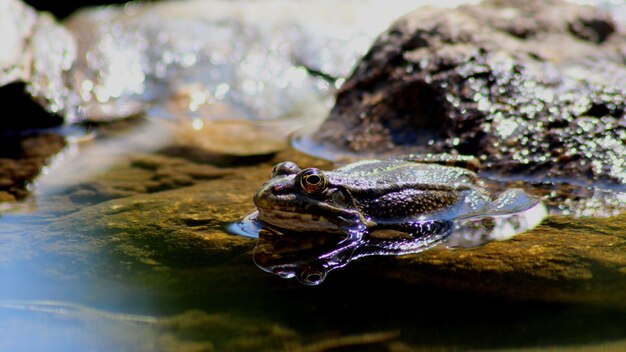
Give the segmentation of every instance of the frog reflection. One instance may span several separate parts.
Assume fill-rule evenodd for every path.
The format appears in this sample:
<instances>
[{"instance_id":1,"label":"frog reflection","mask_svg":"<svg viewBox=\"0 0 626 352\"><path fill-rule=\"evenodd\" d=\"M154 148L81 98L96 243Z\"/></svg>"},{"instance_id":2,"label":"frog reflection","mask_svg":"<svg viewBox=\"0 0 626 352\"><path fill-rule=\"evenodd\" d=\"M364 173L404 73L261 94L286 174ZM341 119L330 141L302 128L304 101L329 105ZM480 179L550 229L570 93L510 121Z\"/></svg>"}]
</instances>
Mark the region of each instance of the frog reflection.
<instances>
[{"instance_id":1,"label":"frog reflection","mask_svg":"<svg viewBox=\"0 0 626 352\"><path fill-rule=\"evenodd\" d=\"M344 266L353 260L370 255L398 255L421 252L442 242L451 234L455 224L449 221L429 221L410 226L391 228L380 228L358 238L342 236L337 234L322 236L318 233L310 232L295 233L291 232L282 232L272 228L264 228L260 230L259 237L253 256L256 265L263 270L277 275L283 278L295 278L300 282L307 285L316 285L322 282L330 271Z\"/></svg>"}]
</instances>

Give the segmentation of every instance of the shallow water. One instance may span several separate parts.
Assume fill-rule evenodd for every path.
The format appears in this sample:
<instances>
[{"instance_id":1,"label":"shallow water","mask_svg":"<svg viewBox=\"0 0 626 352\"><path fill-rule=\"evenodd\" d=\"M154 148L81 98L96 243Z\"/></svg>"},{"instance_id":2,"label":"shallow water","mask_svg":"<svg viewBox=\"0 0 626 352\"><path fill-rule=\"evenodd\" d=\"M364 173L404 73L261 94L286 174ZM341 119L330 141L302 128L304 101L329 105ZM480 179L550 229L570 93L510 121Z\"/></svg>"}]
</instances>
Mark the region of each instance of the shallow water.
<instances>
[{"instance_id":1,"label":"shallow water","mask_svg":"<svg viewBox=\"0 0 626 352\"><path fill-rule=\"evenodd\" d=\"M500 247L487 246L478 256L489 256L489 249L528 246L529 237L550 243L555 237L574 244L591 231L586 247L593 253L593 238L610 238L615 248L604 253L608 261L601 265L616 266L617 277L584 265L589 260L581 257L571 274L552 268L546 253L545 278L533 277L513 265L491 276L494 268L482 267L483 278L498 286L497 277L519 293L470 290L453 282L432 284L411 274L443 275L442 269L435 267L439 253L399 257L364 258L330 275L322 285L312 288L265 273L256 267L251 256L256 240L224 233L224 227L252 211L251 194L268 176L275 161L289 159L308 165L327 168L329 164L292 151L249 157L211 153L186 145L160 125L148 120L82 143L69 150L35 183L32 197L2 210L0 225L0 350L219 350L246 351L305 350L385 350L392 351L556 347L566 350L579 347L617 349L626 347L626 310L623 306L626 260L622 247L626 241L625 216L605 220L552 218L522 239L502 242ZM472 255L477 250L456 250L450 256ZM474 266L486 265L477 258ZM421 258L428 262L410 264ZM538 291L551 293L543 297Z\"/></svg>"}]
</instances>

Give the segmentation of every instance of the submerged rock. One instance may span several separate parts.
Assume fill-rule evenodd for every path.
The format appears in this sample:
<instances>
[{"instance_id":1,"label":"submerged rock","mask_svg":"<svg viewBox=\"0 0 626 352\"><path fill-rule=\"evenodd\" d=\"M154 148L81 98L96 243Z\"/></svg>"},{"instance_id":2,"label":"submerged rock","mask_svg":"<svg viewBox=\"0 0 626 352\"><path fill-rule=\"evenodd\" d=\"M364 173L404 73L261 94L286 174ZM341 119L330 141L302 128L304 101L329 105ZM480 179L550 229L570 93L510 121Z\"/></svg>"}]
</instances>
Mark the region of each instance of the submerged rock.
<instances>
[{"instance_id":1,"label":"submerged rock","mask_svg":"<svg viewBox=\"0 0 626 352\"><path fill-rule=\"evenodd\" d=\"M366 266L376 274L416 284L519 300L588 303L624 306L626 295L626 215L622 215L609 219L573 219L565 217L552 217L530 233L519 235L508 241L493 242L482 247L473 249L451 250L440 248L413 255L372 262Z\"/></svg>"},{"instance_id":2,"label":"submerged rock","mask_svg":"<svg viewBox=\"0 0 626 352\"><path fill-rule=\"evenodd\" d=\"M291 159L303 164L326 168L328 164L291 152L279 154L274 160L253 166L217 169L202 163L165 155L139 155L94 178L91 199L83 186L72 187L63 192L39 196L39 212L44 220L19 228L36 237L18 236L8 243L1 257L8 263L40 261L47 255L66 259L44 266L47 280L49 275L94 276L108 278L121 277L131 281L140 280L155 289L186 291L186 282L193 282L199 293L230 291L243 280L260 291L293 288L289 281L275 280L255 267L252 261L253 240L224 233L224 226L240 219L254 208L251 196L264 180L277 160ZM626 297L626 219L622 216L603 219L552 217L530 232L520 234L507 241L496 241L480 247L451 249L439 247L411 255L361 258L330 276L321 286L335 287L343 282L359 282L363 285L407 284L411 287L427 287L508 299L622 305ZM301 241L290 237L278 241L296 242L285 249L265 240L261 243L264 258L282 266L305 262L311 254L321 258L331 258L317 252L326 249L328 253L339 253L329 244L333 239ZM177 175L189 177L190 183L168 183L167 171L180 170ZM381 232L379 242L389 240ZM157 182L164 186L159 189L152 188Z\"/></svg>"},{"instance_id":3,"label":"submerged rock","mask_svg":"<svg viewBox=\"0 0 626 352\"><path fill-rule=\"evenodd\" d=\"M190 310L175 315L162 317L132 314L121 314L60 302L28 302L20 301L7 303L0 301L0 326L3 331L3 339L0 344L3 350L94 350L147 350L193 352L223 350L232 351L280 351L285 344L300 346L302 338L298 332L276 323L260 317L236 316L232 314L212 314L199 310ZM46 321L45 328L34 327Z\"/></svg>"},{"instance_id":4,"label":"submerged rock","mask_svg":"<svg viewBox=\"0 0 626 352\"><path fill-rule=\"evenodd\" d=\"M388 257L369 257L353 262L335 277L344 281L348 276L365 277L369 282L384 279L402 282L420 287L435 288L511 300L599 304L626 307L626 216L622 215L611 219L574 219L562 217L551 218L531 232L518 235L507 241L495 241L481 247L449 249L444 244L417 254ZM308 234L298 237L294 235L262 234L254 254L255 261L263 270L285 277L294 277L308 284L317 284L323 280L328 271L342 267L352 260L374 254L407 254L402 252L402 245L416 240L404 238L401 244L398 239L380 239L357 245L331 237L322 238ZM395 246L388 246L395 240Z\"/></svg>"},{"instance_id":5,"label":"submerged rock","mask_svg":"<svg viewBox=\"0 0 626 352\"><path fill-rule=\"evenodd\" d=\"M29 186L39 174L41 170L49 161L52 158L64 148L66 144L64 137L50 133L43 133L27 136L2 136L0 143L0 203L24 198L28 194L27 190Z\"/></svg>"},{"instance_id":6,"label":"submerged rock","mask_svg":"<svg viewBox=\"0 0 626 352\"><path fill-rule=\"evenodd\" d=\"M590 6L582 6L559 1L523 1L507 0L464 6L456 10L421 8L403 17L378 39L339 92L335 106L327 119L311 138L326 149L351 153L445 152L474 155L482 160L482 170L504 176L530 176L535 180L572 180L583 183L596 182L617 185L626 184L626 102L626 34L619 30L609 13Z\"/></svg>"},{"instance_id":7,"label":"submerged rock","mask_svg":"<svg viewBox=\"0 0 626 352\"><path fill-rule=\"evenodd\" d=\"M84 275L82 267L97 267L98 277L125 277L129 280L147 280L154 288L186 287L184 282L193 282L200 291L221 292L244 280L260 290L291 287L287 281L271 281L271 275L262 273L254 266L251 256L255 244L253 240L224 233L226 224L238 221L255 207L250 197L267 177L276 161L290 159L306 165L328 168L327 163L287 151L270 161L253 166L216 168L205 163L167 154L137 155L94 177L94 183L85 182L46 196L38 195L39 211L52 221L36 230L37 237L20 250L4 253L5 260L15 262L27 253L47 253L67 260L55 262L54 271ZM410 255L360 258L328 278L321 286L339 284L343 281L409 284L413 287L429 287L508 299L621 305L625 298L626 238L626 220L621 216L603 219L551 217L532 231L518 235L506 241L496 241L480 247L451 249L440 247ZM339 255L331 240L298 240L290 236L277 245L272 238L266 238L260 243L264 264L285 266L306 262L309 255L330 260L322 251ZM393 242L387 237L395 234L381 233L379 242ZM363 256L357 251L346 254L348 260ZM392 254L388 247L378 247L378 254ZM284 248L284 241L295 243ZM394 253L402 253L401 247Z\"/></svg>"}]
</instances>

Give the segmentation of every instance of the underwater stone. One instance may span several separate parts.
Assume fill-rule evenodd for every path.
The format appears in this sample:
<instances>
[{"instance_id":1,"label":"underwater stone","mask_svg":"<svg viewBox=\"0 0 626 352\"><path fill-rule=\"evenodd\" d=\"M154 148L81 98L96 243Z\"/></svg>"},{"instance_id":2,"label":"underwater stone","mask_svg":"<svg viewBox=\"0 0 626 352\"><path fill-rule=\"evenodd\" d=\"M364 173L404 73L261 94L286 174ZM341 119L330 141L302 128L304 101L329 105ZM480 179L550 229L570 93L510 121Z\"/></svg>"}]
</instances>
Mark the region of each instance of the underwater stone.
<instances>
[{"instance_id":1,"label":"underwater stone","mask_svg":"<svg viewBox=\"0 0 626 352\"><path fill-rule=\"evenodd\" d=\"M65 139L59 135L48 133L43 133L22 137L1 136L0 144L0 203L12 201L16 199L21 199L27 196L29 186L39 174L51 157L63 150L66 145Z\"/></svg>"},{"instance_id":2,"label":"underwater stone","mask_svg":"<svg viewBox=\"0 0 626 352\"><path fill-rule=\"evenodd\" d=\"M20 266L22 260L33 260L30 253L50 253L66 260L56 262L53 273L67 271L66 265L88 271L97 268L95 276L109 278L121 275L136 275L129 267L141 268L141 274L154 279L147 281L158 287L179 285L186 293L190 281L207 292L218 292L241 286L242 281L255 283L260 291L295 288L289 281L276 280L255 268L251 258L254 241L247 238L229 235L222 231L222 225L239 220L254 208L250 197L270 172L276 161L288 159L322 168L329 168L328 162L309 158L292 150L278 154L274 160L254 166L229 169L230 175L199 180L194 185L153 192L149 190L159 169L173 167L190 170L183 173L190 175L198 174L192 162L183 164L180 159L161 156L140 156L112 171L99 176L98 187L108 194L109 190L127 191L127 195L120 194L102 198L95 203L76 198L75 188L46 200L38 199L40 209L52 222L43 226L36 222L26 229L38 237L17 236L15 246L5 246L0 258ZM361 282L362 287L384 287L393 283L407 283L417 289L425 287L444 288L454 292L482 294L513 299L561 302L580 302L623 305L626 298L626 255L625 215L607 219L551 217L532 231L502 242L496 241L479 248L450 250L437 248L414 255L369 257L355 261L342 270L336 270L323 285ZM33 267L44 272L51 267ZM162 281L163 275L172 279Z\"/></svg>"},{"instance_id":3,"label":"underwater stone","mask_svg":"<svg viewBox=\"0 0 626 352\"><path fill-rule=\"evenodd\" d=\"M479 248L451 250L441 247L417 254L393 258L368 258L369 262L359 261L349 268L367 272L371 276L382 276L409 283L495 297L504 297L516 300L521 300L625 306L626 288L626 215L620 215L612 218L596 218L574 219L567 217L551 217L531 232L519 235L508 241L496 241Z\"/></svg>"},{"instance_id":4,"label":"underwater stone","mask_svg":"<svg viewBox=\"0 0 626 352\"><path fill-rule=\"evenodd\" d=\"M415 152L468 154L480 157L482 170L502 175L527 175L537 179L575 180L581 182L626 183L626 105L623 98L626 93L626 35L618 30L609 13L590 6L582 6L559 1L520 1L510 0L463 6L456 10L421 8L401 18L377 40L338 93L336 104L327 119L313 135L314 143L337 150L360 154L368 153L389 154Z\"/></svg>"}]
</instances>

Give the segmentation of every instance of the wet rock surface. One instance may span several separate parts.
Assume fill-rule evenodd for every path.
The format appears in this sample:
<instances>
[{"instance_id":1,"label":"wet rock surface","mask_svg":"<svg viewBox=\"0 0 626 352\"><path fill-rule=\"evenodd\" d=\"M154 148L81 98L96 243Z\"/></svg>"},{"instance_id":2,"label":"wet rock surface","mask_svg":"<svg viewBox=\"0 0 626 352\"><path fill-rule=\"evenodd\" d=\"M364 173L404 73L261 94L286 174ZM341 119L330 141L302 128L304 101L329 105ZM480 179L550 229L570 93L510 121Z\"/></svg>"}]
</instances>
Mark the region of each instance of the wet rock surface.
<instances>
[{"instance_id":1,"label":"wet rock surface","mask_svg":"<svg viewBox=\"0 0 626 352\"><path fill-rule=\"evenodd\" d=\"M300 164L328 168L328 164L293 152L283 152L270 161L255 165L240 167L217 167L179 156L153 155L136 155L97 177L98 182L73 186L45 201L40 201L43 213L52 212L54 219L42 232L46 250L68 258L61 263L88 265L102 257L107 260L96 266L100 275L129 275L136 270L149 277L167 272L167 283L155 282L156 286L178 284L190 280L210 291L230 290L227 285L220 288L198 279L203 275L216 275L225 282L232 283L245 277L250 282L269 280L271 275L260 272L251 261L255 240L224 233L225 226L240 219L254 209L251 196L269 174L275 160L297 160ZM474 249L453 249L437 248L413 255L359 259L330 278L328 285L342 281L358 281L366 275L370 280L413 285L521 301L569 302L622 306L626 298L626 217L620 216L602 219L551 217L536 229L507 241L495 242ZM127 264L121 272L114 262L119 261ZM307 245L302 244L303 251L312 251ZM172 173L164 170L176 170L176 177L172 178ZM16 252L8 257L20 256ZM32 253L33 249L20 252Z\"/></svg>"},{"instance_id":2,"label":"wet rock surface","mask_svg":"<svg viewBox=\"0 0 626 352\"><path fill-rule=\"evenodd\" d=\"M11 136L2 136L0 143L0 203L12 201L26 197L29 193L27 188L40 173L43 167L49 163L49 159L52 158L65 147L66 143L64 137L51 133L37 133L30 135L9 137Z\"/></svg>"},{"instance_id":3,"label":"wet rock surface","mask_svg":"<svg viewBox=\"0 0 626 352\"><path fill-rule=\"evenodd\" d=\"M38 13L31 7L18 0L5 0L0 5L1 14L0 23L0 32L5 39L0 46L0 86L12 83L24 83L29 94L52 114L59 114L68 109L68 105L75 105L77 97L71 94L65 82L65 77L70 69L76 57L76 44L73 35L66 30L48 13Z\"/></svg>"},{"instance_id":4,"label":"wet rock surface","mask_svg":"<svg viewBox=\"0 0 626 352\"><path fill-rule=\"evenodd\" d=\"M483 295L504 297L514 300L535 300L557 302L590 303L624 306L626 284L626 215L621 215L610 219L574 219L563 217L551 217L532 232L516 236L510 241L493 242L477 249L450 250L443 248L434 249L418 255L411 255L385 260L379 263L371 262L374 267L378 266L386 270L374 270L377 274L415 284L444 288L462 292L473 292Z\"/></svg>"},{"instance_id":5,"label":"wet rock surface","mask_svg":"<svg viewBox=\"0 0 626 352\"><path fill-rule=\"evenodd\" d=\"M69 185L64 188L57 184L52 192L39 189L36 216L7 213L0 217L2 242L0 249L0 273L15 273L36 283L34 288L23 281L0 288L0 297L62 299L125 311L167 315L163 318L148 317L149 322L135 322L125 314L123 331L114 327L122 321L110 315L64 315L64 322L80 321L80 326L102 326L97 336L110 336L105 342L94 335L84 342L101 346L142 345L169 350L176 346L197 349L325 351L334 348L375 348L389 351L534 346L526 340L526 334L550 335L549 344L594 343L613 341L621 348L624 337L624 276L626 236L623 216L609 219L586 219L552 218L532 232L476 249L447 250L438 248L416 255L359 259L314 289L261 272L251 260L256 240L226 234L224 225L237 221L254 209L250 196L266 180L276 161L295 160L298 164L328 169L332 165L289 150L278 154L273 159L244 166L215 165L195 156L165 148L151 153L131 153L92 177L92 183L54 178L54 169L46 176ZM3 314L6 327L17 321L27 325L34 313L39 321L58 322L59 317L30 308L15 319ZM502 341L476 337L486 329L502 336ZM481 325L486 313L497 325ZM375 287L387 287L374 297L368 293ZM315 321L315 328L303 322L302 315ZM554 306L543 306L535 301L558 303ZM599 324L589 332L587 321ZM140 341L133 335L154 336ZM442 324L458 328L440 330ZM231 330L232 324L239 324L238 332ZM546 310L555 316L546 321ZM107 163L106 157L92 162ZM221 331L219 337L210 331ZM67 336L64 329L58 336Z\"/></svg>"},{"instance_id":6,"label":"wet rock surface","mask_svg":"<svg viewBox=\"0 0 626 352\"><path fill-rule=\"evenodd\" d=\"M536 180L556 179L621 185L626 183L626 170L623 157L626 153L626 106L623 98L626 92L626 36L607 13L596 8L557 1L520 1L510 0L463 6L456 10L421 8L401 18L386 32L380 36L339 92L335 106L327 119L312 137L317 143L355 153L444 152L477 155L483 162L482 170L506 176L531 176Z\"/></svg>"}]
</instances>

